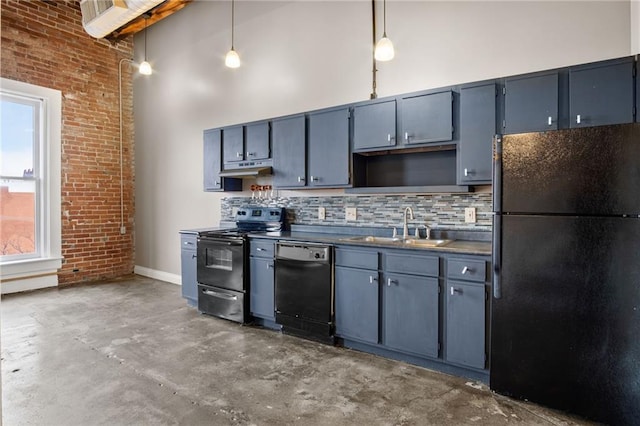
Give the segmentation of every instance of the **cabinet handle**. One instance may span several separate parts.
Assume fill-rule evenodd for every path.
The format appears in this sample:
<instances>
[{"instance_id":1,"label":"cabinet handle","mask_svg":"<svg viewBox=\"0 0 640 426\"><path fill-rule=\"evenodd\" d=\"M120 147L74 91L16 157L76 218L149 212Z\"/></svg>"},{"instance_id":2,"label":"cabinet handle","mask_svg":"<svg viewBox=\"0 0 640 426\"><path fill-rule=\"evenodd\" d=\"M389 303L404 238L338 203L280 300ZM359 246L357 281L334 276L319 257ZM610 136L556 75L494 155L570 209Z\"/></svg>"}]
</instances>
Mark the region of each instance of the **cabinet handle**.
<instances>
[{"instance_id":1,"label":"cabinet handle","mask_svg":"<svg viewBox=\"0 0 640 426\"><path fill-rule=\"evenodd\" d=\"M255 156L257 154L254 152L248 152L246 153L247 157L251 156Z\"/></svg>"},{"instance_id":2,"label":"cabinet handle","mask_svg":"<svg viewBox=\"0 0 640 426\"><path fill-rule=\"evenodd\" d=\"M221 184L220 181L216 181L213 183L217 186L219 186Z\"/></svg>"},{"instance_id":3,"label":"cabinet handle","mask_svg":"<svg viewBox=\"0 0 640 426\"><path fill-rule=\"evenodd\" d=\"M464 275L468 272L472 272L472 270L466 266L462 269L461 273Z\"/></svg>"},{"instance_id":4,"label":"cabinet handle","mask_svg":"<svg viewBox=\"0 0 640 426\"><path fill-rule=\"evenodd\" d=\"M392 137L391 134L388 134L387 137L387 141L390 142L391 142Z\"/></svg>"},{"instance_id":5,"label":"cabinet handle","mask_svg":"<svg viewBox=\"0 0 640 426\"><path fill-rule=\"evenodd\" d=\"M369 282L372 284L378 281L378 279L376 277L372 276L369 277Z\"/></svg>"},{"instance_id":6,"label":"cabinet handle","mask_svg":"<svg viewBox=\"0 0 640 426\"><path fill-rule=\"evenodd\" d=\"M405 132L404 138L406 139L404 140L408 142L409 140L409 136L408 132Z\"/></svg>"},{"instance_id":7,"label":"cabinet handle","mask_svg":"<svg viewBox=\"0 0 640 426\"><path fill-rule=\"evenodd\" d=\"M314 182L318 182L319 180L319 178L314 176L310 176L311 181Z\"/></svg>"},{"instance_id":8,"label":"cabinet handle","mask_svg":"<svg viewBox=\"0 0 640 426\"><path fill-rule=\"evenodd\" d=\"M305 178L300 176L298 176L297 179L297 181L303 183L301 182L305 182Z\"/></svg>"},{"instance_id":9,"label":"cabinet handle","mask_svg":"<svg viewBox=\"0 0 640 426\"><path fill-rule=\"evenodd\" d=\"M398 280L393 279L389 278L388 277L387 284L389 286L391 286L391 284L397 284L395 285L399 284Z\"/></svg>"},{"instance_id":10,"label":"cabinet handle","mask_svg":"<svg viewBox=\"0 0 640 426\"><path fill-rule=\"evenodd\" d=\"M191 245L191 246L195 244L192 242L187 241L183 243L186 245Z\"/></svg>"},{"instance_id":11,"label":"cabinet handle","mask_svg":"<svg viewBox=\"0 0 640 426\"><path fill-rule=\"evenodd\" d=\"M190 258L194 259L197 258L197 254L192 254L192 257Z\"/></svg>"},{"instance_id":12,"label":"cabinet handle","mask_svg":"<svg viewBox=\"0 0 640 426\"><path fill-rule=\"evenodd\" d=\"M237 158L242 158L243 156L241 152L237 152L236 155Z\"/></svg>"},{"instance_id":13,"label":"cabinet handle","mask_svg":"<svg viewBox=\"0 0 640 426\"><path fill-rule=\"evenodd\" d=\"M456 289L453 287L450 288L450 293L453 297L456 293L461 294L462 292L462 291L458 289Z\"/></svg>"},{"instance_id":14,"label":"cabinet handle","mask_svg":"<svg viewBox=\"0 0 640 426\"><path fill-rule=\"evenodd\" d=\"M550 115L548 118L548 123L547 123L550 127L552 124L552 118Z\"/></svg>"},{"instance_id":15,"label":"cabinet handle","mask_svg":"<svg viewBox=\"0 0 640 426\"><path fill-rule=\"evenodd\" d=\"M266 251L266 249L259 247L257 247L256 250L259 251Z\"/></svg>"},{"instance_id":16,"label":"cabinet handle","mask_svg":"<svg viewBox=\"0 0 640 426\"><path fill-rule=\"evenodd\" d=\"M467 169L469 168L465 168L464 171L464 176L467 177L470 175L474 174L474 171L472 170Z\"/></svg>"},{"instance_id":17,"label":"cabinet handle","mask_svg":"<svg viewBox=\"0 0 640 426\"><path fill-rule=\"evenodd\" d=\"M275 266L273 264L269 263L266 264L267 269L271 269Z\"/></svg>"},{"instance_id":18,"label":"cabinet handle","mask_svg":"<svg viewBox=\"0 0 640 426\"><path fill-rule=\"evenodd\" d=\"M576 117L576 123L579 124L581 123L581 116L579 113Z\"/></svg>"}]
</instances>

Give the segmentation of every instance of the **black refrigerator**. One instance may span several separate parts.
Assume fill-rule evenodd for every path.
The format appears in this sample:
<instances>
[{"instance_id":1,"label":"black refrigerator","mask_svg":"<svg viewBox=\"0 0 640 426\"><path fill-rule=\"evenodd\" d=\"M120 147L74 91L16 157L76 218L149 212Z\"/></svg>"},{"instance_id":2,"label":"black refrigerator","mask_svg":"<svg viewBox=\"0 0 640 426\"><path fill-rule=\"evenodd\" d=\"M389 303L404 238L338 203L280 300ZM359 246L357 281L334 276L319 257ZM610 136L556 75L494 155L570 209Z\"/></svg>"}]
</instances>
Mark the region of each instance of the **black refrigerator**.
<instances>
[{"instance_id":1,"label":"black refrigerator","mask_svg":"<svg viewBox=\"0 0 640 426\"><path fill-rule=\"evenodd\" d=\"M609 424L640 424L640 123L511 135L496 138L494 148L493 299L491 305L491 337L490 388L498 393L535 402Z\"/></svg>"}]
</instances>

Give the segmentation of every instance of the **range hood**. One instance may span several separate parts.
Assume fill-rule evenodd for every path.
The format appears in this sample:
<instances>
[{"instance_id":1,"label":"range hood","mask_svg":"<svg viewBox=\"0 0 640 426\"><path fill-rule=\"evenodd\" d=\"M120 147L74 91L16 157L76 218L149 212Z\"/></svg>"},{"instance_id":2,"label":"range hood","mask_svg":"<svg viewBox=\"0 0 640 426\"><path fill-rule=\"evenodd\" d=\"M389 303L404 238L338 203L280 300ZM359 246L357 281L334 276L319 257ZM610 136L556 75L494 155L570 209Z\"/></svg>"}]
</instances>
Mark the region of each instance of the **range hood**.
<instances>
[{"instance_id":1,"label":"range hood","mask_svg":"<svg viewBox=\"0 0 640 426\"><path fill-rule=\"evenodd\" d=\"M224 164L224 169L219 174L220 177L248 178L254 178L264 176L268 176L272 174L272 159L267 159L265 160L257 160L238 162L228 162Z\"/></svg>"},{"instance_id":2,"label":"range hood","mask_svg":"<svg viewBox=\"0 0 640 426\"><path fill-rule=\"evenodd\" d=\"M260 167L252 167L233 169L228 169L220 172L219 175L221 177L248 178L252 178L264 176L268 176L272 174L272 166L262 166Z\"/></svg>"}]
</instances>

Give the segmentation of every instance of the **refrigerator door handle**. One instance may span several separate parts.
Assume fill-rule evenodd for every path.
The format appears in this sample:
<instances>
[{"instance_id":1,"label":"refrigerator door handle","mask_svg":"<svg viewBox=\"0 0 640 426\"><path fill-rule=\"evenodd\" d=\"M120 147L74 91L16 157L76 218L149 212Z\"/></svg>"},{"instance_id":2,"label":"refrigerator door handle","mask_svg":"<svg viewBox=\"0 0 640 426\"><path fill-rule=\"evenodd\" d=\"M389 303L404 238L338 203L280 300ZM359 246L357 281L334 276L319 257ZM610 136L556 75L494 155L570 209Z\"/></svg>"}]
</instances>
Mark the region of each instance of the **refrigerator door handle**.
<instances>
[{"instance_id":1,"label":"refrigerator door handle","mask_svg":"<svg viewBox=\"0 0 640 426\"><path fill-rule=\"evenodd\" d=\"M493 296L496 300L501 298L501 282L500 278L501 260L501 220L502 218L500 214L494 214L493 231L492 257L493 261Z\"/></svg>"},{"instance_id":2,"label":"refrigerator door handle","mask_svg":"<svg viewBox=\"0 0 640 426\"><path fill-rule=\"evenodd\" d=\"M493 209L494 213L492 247L493 273L493 296L496 300L501 298L501 283L500 279L501 259L501 227L502 211L501 207L502 195L502 139L501 135L495 135L493 142Z\"/></svg>"}]
</instances>

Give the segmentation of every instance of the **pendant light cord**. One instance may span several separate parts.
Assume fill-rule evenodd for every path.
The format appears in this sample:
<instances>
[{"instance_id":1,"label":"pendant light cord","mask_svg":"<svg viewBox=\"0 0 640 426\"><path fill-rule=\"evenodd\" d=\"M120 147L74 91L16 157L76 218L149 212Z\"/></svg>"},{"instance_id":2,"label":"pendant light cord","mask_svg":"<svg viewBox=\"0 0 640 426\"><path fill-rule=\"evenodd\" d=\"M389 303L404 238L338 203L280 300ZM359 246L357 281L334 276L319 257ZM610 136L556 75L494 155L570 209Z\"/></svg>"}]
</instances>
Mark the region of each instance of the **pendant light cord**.
<instances>
[{"instance_id":1,"label":"pendant light cord","mask_svg":"<svg viewBox=\"0 0 640 426\"><path fill-rule=\"evenodd\" d=\"M232 22L231 35L232 37L231 50L234 50L234 8L235 10L234 3L235 3L234 0L232 0Z\"/></svg>"},{"instance_id":2,"label":"pendant light cord","mask_svg":"<svg viewBox=\"0 0 640 426\"><path fill-rule=\"evenodd\" d=\"M148 19L145 15L144 39L144 60L146 63L147 59L147 22Z\"/></svg>"},{"instance_id":3,"label":"pendant light cord","mask_svg":"<svg viewBox=\"0 0 640 426\"><path fill-rule=\"evenodd\" d=\"M383 38L386 38L386 0L383 0Z\"/></svg>"},{"instance_id":4,"label":"pendant light cord","mask_svg":"<svg viewBox=\"0 0 640 426\"><path fill-rule=\"evenodd\" d=\"M375 57L376 33L376 21L375 4L375 0L371 0L372 10L372 41L373 45L372 56L372 92L370 95L370 99L377 99L376 87L377 89L377 65Z\"/></svg>"}]
</instances>

